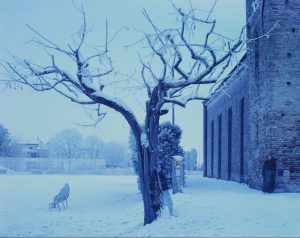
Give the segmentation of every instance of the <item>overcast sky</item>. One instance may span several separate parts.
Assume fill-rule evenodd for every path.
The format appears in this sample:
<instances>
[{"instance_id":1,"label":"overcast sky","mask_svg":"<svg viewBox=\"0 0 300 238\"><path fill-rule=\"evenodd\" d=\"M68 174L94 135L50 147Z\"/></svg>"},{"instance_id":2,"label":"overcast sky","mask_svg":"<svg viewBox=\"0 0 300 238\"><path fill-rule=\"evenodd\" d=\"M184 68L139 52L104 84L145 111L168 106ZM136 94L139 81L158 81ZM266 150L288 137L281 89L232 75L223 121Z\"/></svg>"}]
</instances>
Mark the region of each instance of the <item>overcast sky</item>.
<instances>
[{"instance_id":1,"label":"overcast sky","mask_svg":"<svg viewBox=\"0 0 300 238\"><path fill-rule=\"evenodd\" d=\"M57 132L66 128L75 128L84 136L95 134L99 136L105 141L115 141L127 144L129 128L125 120L114 111L110 111L107 117L96 127L81 127L75 123L86 124L90 122L88 110L54 93L39 93L26 88L22 90L9 90L2 84L0 88L0 124L4 125L12 134L24 140L33 140L38 137L46 142ZM65 46L75 37L81 23L80 15L74 8L71 0L0 0L0 60L9 60L10 52L22 58L28 58L40 63L47 62L48 58L42 49L29 42L34 33L25 26L28 24L58 44ZM94 25L88 39L89 45L104 45L105 19L108 20L110 39L116 32L120 32L109 45L109 51L115 67L121 72L139 78L140 67L137 57L137 50L143 50L135 46L125 49L125 45L132 44L140 39L142 31L151 32L151 28L141 13L144 7L155 23L160 26L174 26L176 19L169 1L165 0L86 0L82 2L87 15L88 25ZM201 102L193 102L185 109L176 108L176 122L183 130L183 137L182 144L185 149L196 148L202 158L202 109ZM218 0L212 14L217 20L217 31L231 37L236 37L245 21L245 0ZM144 108L144 102L141 92L128 89L124 89L125 101L132 107L140 121L143 122ZM208 11L216 0L196 0L192 2L193 6L199 9ZM185 7L189 5L189 0L175 1L178 6ZM171 120L170 113L161 120ZM5 77L0 68L1 78ZM80 5L80 1L73 1Z\"/></svg>"}]
</instances>

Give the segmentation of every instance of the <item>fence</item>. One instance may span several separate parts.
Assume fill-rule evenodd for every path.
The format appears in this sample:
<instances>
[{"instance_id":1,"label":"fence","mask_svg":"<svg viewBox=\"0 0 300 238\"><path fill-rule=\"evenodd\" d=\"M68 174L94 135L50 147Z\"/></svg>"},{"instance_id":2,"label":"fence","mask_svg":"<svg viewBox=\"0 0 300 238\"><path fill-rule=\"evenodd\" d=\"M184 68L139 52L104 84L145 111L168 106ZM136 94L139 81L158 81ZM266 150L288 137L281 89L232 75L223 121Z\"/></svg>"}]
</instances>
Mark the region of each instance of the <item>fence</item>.
<instances>
[{"instance_id":1,"label":"fence","mask_svg":"<svg viewBox=\"0 0 300 238\"><path fill-rule=\"evenodd\" d=\"M106 165L106 161L102 159L68 159L46 158L22 158L4 157L0 157L0 166L13 171L18 172L44 173L57 173L88 174L90 173L95 174L102 173L105 169Z\"/></svg>"}]
</instances>

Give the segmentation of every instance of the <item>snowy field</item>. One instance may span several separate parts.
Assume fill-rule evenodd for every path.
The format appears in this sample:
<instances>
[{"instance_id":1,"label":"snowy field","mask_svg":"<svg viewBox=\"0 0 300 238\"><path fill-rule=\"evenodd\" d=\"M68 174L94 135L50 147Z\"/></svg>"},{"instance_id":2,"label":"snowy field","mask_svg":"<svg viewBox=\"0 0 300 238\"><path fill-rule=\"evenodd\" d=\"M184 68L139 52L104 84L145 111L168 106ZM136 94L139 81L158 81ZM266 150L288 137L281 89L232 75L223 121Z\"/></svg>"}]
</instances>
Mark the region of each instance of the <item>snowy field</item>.
<instances>
[{"instance_id":1,"label":"snowy field","mask_svg":"<svg viewBox=\"0 0 300 238\"><path fill-rule=\"evenodd\" d=\"M158 220L147 226L142 226L143 216L142 201L136 185L136 178L132 176L119 176L41 175L0 175L0 237L130 237L134 236L141 237L149 236L154 237L208 237L216 236L225 237L241 236L278 237L300 237L300 194L265 194L237 183L204 178L199 174L187 176L187 186L183 193L172 196L175 208L175 213L179 216L170 218L166 208ZM60 212L56 210L48 211L48 204L66 181L70 184L71 190L68 202L69 208Z\"/></svg>"}]
</instances>

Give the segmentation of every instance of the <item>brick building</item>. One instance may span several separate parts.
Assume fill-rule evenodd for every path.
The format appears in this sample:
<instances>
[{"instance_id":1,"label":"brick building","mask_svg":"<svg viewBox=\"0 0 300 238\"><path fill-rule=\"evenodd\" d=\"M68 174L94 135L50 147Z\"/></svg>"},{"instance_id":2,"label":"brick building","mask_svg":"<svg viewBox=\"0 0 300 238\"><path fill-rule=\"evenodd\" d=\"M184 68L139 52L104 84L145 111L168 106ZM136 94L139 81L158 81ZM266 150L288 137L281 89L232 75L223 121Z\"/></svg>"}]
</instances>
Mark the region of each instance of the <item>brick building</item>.
<instances>
[{"instance_id":1,"label":"brick building","mask_svg":"<svg viewBox=\"0 0 300 238\"><path fill-rule=\"evenodd\" d=\"M248 184L252 188L261 189L263 180L262 175L262 166L270 153L275 157L277 166L275 192L300 192L300 26L300 0L246 0L246 14L249 21L247 28L248 39L257 39L248 43L246 54L232 71L230 75L214 92L208 101L204 102L204 176L235 181ZM273 26L277 27L266 37L260 37L270 30Z\"/></svg>"}]
</instances>

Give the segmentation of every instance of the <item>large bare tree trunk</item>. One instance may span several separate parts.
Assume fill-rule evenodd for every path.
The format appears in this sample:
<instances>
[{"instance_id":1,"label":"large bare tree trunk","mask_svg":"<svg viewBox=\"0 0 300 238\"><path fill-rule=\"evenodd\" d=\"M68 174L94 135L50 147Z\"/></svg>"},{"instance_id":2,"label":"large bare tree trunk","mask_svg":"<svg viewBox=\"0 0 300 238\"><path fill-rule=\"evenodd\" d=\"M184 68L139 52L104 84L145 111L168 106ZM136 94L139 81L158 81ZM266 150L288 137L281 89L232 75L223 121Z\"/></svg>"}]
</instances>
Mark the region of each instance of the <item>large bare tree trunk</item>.
<instances>
[{"instance_id":1,"label":"large bare tree trunk","mask_svg":"<svg viewBox=\"0 0 300 238\"><path fill-rule=\"evenodd\" d=\"M142 144L139 150L143 153L138 153L139 157L139 174L141 185L141 189L143 197L144 209L144 225L152 223L156 219L158 215L155 211L153 207L153 202L150 194L151 188L150 189L151 181L151 174L155 167L156 162L158 159L158 144L159 114L156 113L153 106L147 103L146 108L147 106L147 113L145 121L145 128L144 135L146 139ZM154 194L160 195L158 191Z\"/></svg>"},{"instance_id":2,"label":"large bare tree trunk","mask_svg":"<svg viewBox=\"0 0 300 238\"><path fill-rule=\"evenodd\" d=\"M144 190L142 191L143 195L144 211L144 225L152 223L157 217L157 215L154 210L152 204L153 204L153 200L152 202L150 194L151 171L152 171L150 167L151 156L150 153L149 148L145 149L144 150L144 164L143 183Z\"/></svg>"},{"instance_id":3,"label":"large bare tree trunk","mask_svg":"<svg viewBox=\"0 0 300 238\"><path fill-rule=\"evenodd\" d=\"M143 196L144 214L144 225L152 223L157 217L157 215L154 210L152 205L153 203L151 199L150 193L151 171L152 171L151 166L151 154L149 150L149 146L148 148L141 148L143 147L139 148L142 149L143 153L139 155L138 163L139 171L139 175L141 188L142 198Z\"/></svg>"}]
</instances>

